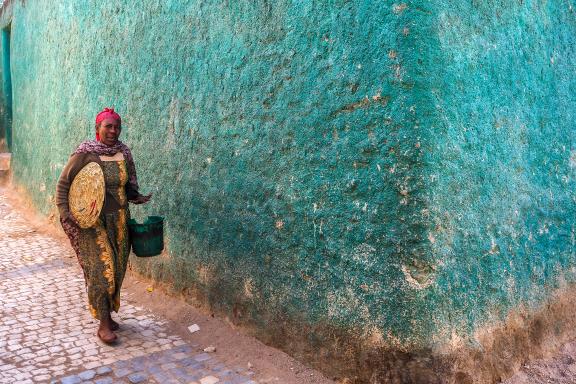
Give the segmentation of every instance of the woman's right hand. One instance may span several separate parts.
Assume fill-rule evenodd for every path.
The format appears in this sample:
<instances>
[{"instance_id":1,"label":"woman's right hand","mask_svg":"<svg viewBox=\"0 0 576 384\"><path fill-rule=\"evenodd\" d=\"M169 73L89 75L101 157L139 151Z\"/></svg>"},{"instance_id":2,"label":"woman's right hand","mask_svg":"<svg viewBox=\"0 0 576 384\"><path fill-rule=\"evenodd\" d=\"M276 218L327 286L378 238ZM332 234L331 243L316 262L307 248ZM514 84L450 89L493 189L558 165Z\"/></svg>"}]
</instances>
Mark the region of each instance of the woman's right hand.
<instances>
[{"instance_id":1,"label":"woman's right hand","mask_svg":"<svg viewBox=\"0 0 576 384\"><path fill-rule=\"evenodd\" d=\"M152 195L152 193L151 193L147 195L140 195L136 198L132 200L130 200L131 203L136 204L142 204L146 203L151 199Z\"/></svg>"},{"instance_id":2,"label":"woman's right hand","mask_svg":"<svg viewBox=\"0 0 576 384\"><path fill-rule=\"evenodd\" d=\"M79 227L79 224L76 219L75 219L71 213L68 213L64 219L64 221L72 225Z\"/></svg>"}]
</instances>

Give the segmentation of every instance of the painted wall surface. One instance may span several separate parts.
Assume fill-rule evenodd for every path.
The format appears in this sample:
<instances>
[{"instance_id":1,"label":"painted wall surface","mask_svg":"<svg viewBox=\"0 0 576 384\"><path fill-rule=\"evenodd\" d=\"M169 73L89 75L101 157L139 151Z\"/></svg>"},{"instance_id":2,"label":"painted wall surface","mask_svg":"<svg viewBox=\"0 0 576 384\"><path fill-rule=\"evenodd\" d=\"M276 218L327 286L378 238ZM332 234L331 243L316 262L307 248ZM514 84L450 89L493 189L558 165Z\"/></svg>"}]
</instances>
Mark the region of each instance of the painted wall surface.
<instances>
[{"instance_id":1,"label":"painted wall surface","mask_svg":"<svg viewBox=\"0 0 576 384\"><path fill-rule=\"evenodd\" d=\"M0 152L8 152L11 145L11 113L8 109L12 104L10 99L11 93L11 78L7 75L10 73L10 69L5 70L5 68L10 68L10 60L9 56L10 50L10 41L9 36L10 26L9 19L4 14L8 13L5 8L0 23L3 27L0 33L1 40L0 44L2 47L1 56L2 64L0 70L0 77L2 80L2 85L0 95Z\"/></svg>"},{"instance_id":2,"label":"painted wall surface","mask_svg":"<svg viewBox=\"0 0 576 384\"><path fill-rule=\"evenodd\" d=\"M426 217L428 252L432 255L430 292L435 308L433 322L442 325L438 331L440 338L455 332L469 334L480 324L503 318L510 309L525 305L533 308L564 282L573 282L575 277L576 157L576 90L574 37L576 33L576 17L573 1L545 2L457 2L437 10L434 23L437 42L432 66L440 69L430 82L428 107L432 108L436 120L429 127L423 147L428 168L427 176Z\"/></svg>"},{"instance_id":3,"label":"painted wall surface","mask_svg":"<svg viewBox=\"0 0 576 384\"><path fill-rule=\"evenodd\" d=\"M137 216L160 214L166 217L168 253L152 261L133 261L140 271L199 298L218 311L254 327L264 339L290 350L299 349L291 343L298 339L328 359L345 340L357 340L367 348L421 349L470 338L474 331L503 316L519 304L539 305L562 280L572 281L574 273L574 65L575 20L572 2L342 1L119 1L112 5L93 0L13 2L12 7L13 157L15 181L27 187L41 211L52 214L55 183L68 156L78 143L93 136L93 117L103 106L114 106L123 116L122 138L134 152L143 192L154 192L151 205L132 211Z\"/></svg>"},{"instance_id":4,"label":"painted wall surface","mask_svg":"<svg viewBox=\"0 0 576 384\"><path fill-rule=\"evenodd\" d=\"M366 329L383 327L410 336L404 320L413 313L412 290L405 281L400 267L409 256L401 244L410 240L411 216L417 204L402 204L401 181L420 170L413 154L414 115L408 112L413 84L403 80L395 52L410 51L419 39L418 32L404 33L410 12L367 2L326 4L281 2L276 4L242 2L225 6L219 2L123 2L114 6L84 1L68 1L45 7L37 5L15 6L13 20L13 68L15 139L15 178L31 187L39 206L50 212L55 182L68 155L81 140L92 137L92 118L103 105L114 105L124 116L123 138L134 151L144 192L151 189L155 197L148 211L166 216L170 256L147 265L154 277L174 281L180 289L193 285L215 306L264 323L293 318L310 323L317 322Z\"/></svg>"}]
</instances>

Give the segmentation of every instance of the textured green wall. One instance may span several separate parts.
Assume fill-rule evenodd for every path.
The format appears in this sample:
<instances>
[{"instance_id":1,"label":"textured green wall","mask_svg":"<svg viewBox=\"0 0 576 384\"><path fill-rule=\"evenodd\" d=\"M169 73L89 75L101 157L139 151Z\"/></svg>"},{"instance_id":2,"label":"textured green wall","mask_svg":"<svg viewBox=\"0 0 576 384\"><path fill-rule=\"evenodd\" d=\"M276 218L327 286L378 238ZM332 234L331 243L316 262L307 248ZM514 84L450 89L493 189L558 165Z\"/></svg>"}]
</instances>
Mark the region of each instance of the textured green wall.
<instances>
[{"instance_id":1,"label":"textured green wall","mask_svg":"<svg viewBox=\"0 0 576 384\"><path fill-rule=\"evenodd\" d=\"M2 79L2 83L0 95L0 152L8 152L11 142L11 110L9 110L12 104L10 100L11 94L11 81L9 68L10 64L10 49L9 36L10 28L11 6L5 3L2 14L0 16L0 24L3 28L0 32L0 37L2 40L0 44L2 48L1 57L2 64L0 70L0 79Z\"/></svg>"},{"instance_id":2,"label":"textured green wall","mask_svg":"<svg viewBox=\"0 0 576 384\"><path fill-rule=\"evenodd\" d=\"M148 212L166 215L170 256L149 266L156 277L175 281L178 287L193 285L215 306L253 314L255 322L300 316L298 320L361 328L382 327L408 336L413 332L405 326L405 318L414 312L413 292L405 282L400 267L410 257L402 245L413 237L411 219L417 201L400 205L403 179L420 171L414 152L413 116L407 109L416 102L408 91L414 86L390 51L411 51L420 37L417 31L403 35L410 13L366 2L322 4L255 3L186 2L102 5L98 2L73 1L45 7L29 4L15 8L13 22L15 177L30 187L39 205L48 212L55 182L67 156L77 143L92 135L92 117L103 105L114 105L124 116L123 139L134 149L144 190L156 193Z\"/></svg>"},{"instance_id":3,"label":"textured green wall","mask_svg":"<svg viewBox=\"0 0 576 384\"><path fill-rule=\"evenodd\" d=\"M68 155L79 142L92 136L92 118L102 107L113 105L124 116L122 138L134 151L143 190L155 193L152 204L133 213L165 215L169 255L138 265L139 270L200 298L216 309L253 325L277 344L290 348L290 339L305 337L310 345L330 345L341 333L374 346L406 349L435 346L459 336L464 338L521 303L539 304L562 279L573 280L574 264L574 49L575 23L570 1L549 2L523 1L409 1L405 3L365 1L120 1L112 5L93 0L14 2L12 22L12 61L14 105L14 178L28 188L41 211L51 213L55 183Z\"/></svg>"},{"instance_id":4,"label":"textured green wall","mask_svg":"<svg viewBox=\"0 0 576 384\"><path fill-rule=\"evenodd\" d=\"M428 166L426 213L427 237L435 271L430 293L436 309L433 314L434 323L442 325L441 337L455 332L467 334L486 321L501 319L511 309L523 304L534 308L564 281L573 282L576 271L574 219L576 215L576 141L575 113L576 101L575 53L576 20L572 1L543 2L537 1L484 1L480 2L456 2L437 11L434 31L438 40L433 61L436 74L430 81L430 105L435 116L423 148Z\"/></svg>"}]
</instances>

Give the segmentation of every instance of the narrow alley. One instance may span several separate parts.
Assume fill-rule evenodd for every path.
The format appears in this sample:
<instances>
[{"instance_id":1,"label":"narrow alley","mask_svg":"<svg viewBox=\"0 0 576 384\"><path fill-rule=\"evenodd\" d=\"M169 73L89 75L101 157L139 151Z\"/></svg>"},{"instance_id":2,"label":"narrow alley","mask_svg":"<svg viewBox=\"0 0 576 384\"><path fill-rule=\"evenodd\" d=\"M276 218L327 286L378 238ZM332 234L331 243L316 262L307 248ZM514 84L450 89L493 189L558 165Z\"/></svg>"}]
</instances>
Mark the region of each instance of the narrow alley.
<instances>
[{"instance_id":1,"label":"narrow alley","mask_svg":"<svg viewBox=\"0 0 576 384\"><path fill-rule=\"evenodd\" d=\"M61 239L39 230L14 208L7 196L8 190L0 189L0 384L48 383L74 384L79 383L163 383L231 384L278 383L331 383L317 372L305 368L286 355L245 336L239 335L224 323L216 328L218 335L199 337L207 320L201 320L202 315L196 314L197 323L203 322L200 331L192 335L187 329L188 324L176 324L140 305L129 288L124 291L121 310L117 318L121 324L119 345L111 346L103 344L95 338L96 323L87 310L82 272L71 252ZM219 346L218 338L231 338L225 351L215 351L210 346ZM257 360L263 352L269 359L268 364ZM132 287L139 287L133 278ZM206 345L211 338L214 344Z\"/></svg>"}]
</instances>

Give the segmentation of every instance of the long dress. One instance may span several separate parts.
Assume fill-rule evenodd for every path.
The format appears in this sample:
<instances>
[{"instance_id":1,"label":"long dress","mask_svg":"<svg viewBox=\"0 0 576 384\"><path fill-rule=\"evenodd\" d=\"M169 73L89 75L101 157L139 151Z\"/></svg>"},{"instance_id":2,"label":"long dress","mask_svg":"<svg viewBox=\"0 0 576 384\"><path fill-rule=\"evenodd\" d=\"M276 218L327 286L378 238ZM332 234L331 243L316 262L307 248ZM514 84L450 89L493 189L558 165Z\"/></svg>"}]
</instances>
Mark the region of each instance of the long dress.
<instances>
[{"instance_id":1,"label":"long dress","mask_svg":"<svg viewBox=\"0 0 576 384\"><path fill-rule=\"evenodd\" d=\"M128 207L128 200L139 194L128 182L129 176L125 160L113 161L102 161L99 156L92 154L79 154L71 157L62 174L58 183L57 194L57 202L60 212L62 225L72 244L84 273L88 297L89 310L94 318L101 319L107 316L112 311L118 311L120 304L120 291L126 270L130 251L130 245L127 225L130 215ZM91 161L95 161L101 166L104 176L106 190L104 206L94 227L84 229L72 225L64 219L69 215L67 194L74 177L82 167Z\"/></svg>"},{"instance_id":2,"label":"long dress","mask_svg":"<svg viewBox=\"0 0 576 384\"><path fill-rule=\"evenodd\" d=\"M125 186L128 179L125 161L102 161L101 166L103 171L107 195L113 194L123 208L110 212L102 212L94 228L80 229L78 240L80 261L84 271L87 287L89 308L92 316L98 319L111 311L118 311L120 304L120 290L127 266L130 249L127 226L129 215Z\"/></svg>"}]
</instances>

